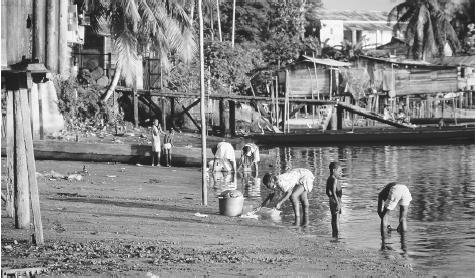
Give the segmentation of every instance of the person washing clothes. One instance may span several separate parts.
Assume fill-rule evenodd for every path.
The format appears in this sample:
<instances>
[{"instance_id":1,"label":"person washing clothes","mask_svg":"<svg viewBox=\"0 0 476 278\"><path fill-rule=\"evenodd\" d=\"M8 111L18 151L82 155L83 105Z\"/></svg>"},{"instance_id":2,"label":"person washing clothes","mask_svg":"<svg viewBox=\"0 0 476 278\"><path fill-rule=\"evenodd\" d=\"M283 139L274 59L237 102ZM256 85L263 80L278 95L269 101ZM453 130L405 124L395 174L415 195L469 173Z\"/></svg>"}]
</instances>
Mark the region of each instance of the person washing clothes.
<instances>
[{"instance_id":1,"label":"person washing clothes","mask_svg":"<svg viewBox=\"0 0 476 278\"><path fill-rule=\"evenodd\" d=\"M408 208L412 199L411 193L406 185L395 183L397 182L393 182L386 185L378 195L378 207L377 211L379 216L381 219L381 232L383 232L385 228L390 228L390 225L388 225L390 212L394 210L398 204L400 206L399 224L396 231L401 232L405 232L407 229L407 220Z\"/></svg>"},{"instance_id":2,"label":"person washing clothes","mask_svg":"<svg viewBox=\"0 0 476 278\"><path fill-rule=\"evenodd\" d=\"M301 222L301 216L299 206L301 203L303 214L303 226L307 226L309 221L309 208L308 193L312 191L315 177L310 170L302 168L296 168L279 175L275 175L268 173L265 174L263 178L263 184L269 189L273 190L274 192L269 194L267 198L262 202L261 207L266 205L268 201L272 200L276 192L280 191L285 194L278 202L275 207L276 209L280 209L282 205L287 199L291 198L295 218L294 225L299 226Z\"/></svg>"},{"instance_id":3,"label":"person washing clothes","mask_svg":"<svg viewBox=\"0 0 476 278\"><path fill-rule=\"evenodd\" d=\"M253 171L253 165L255 171L258 172L258 163L260 160L259 150L258 146L252 143L246 143L242 149L241 159L240 157L238 169L239 169L243 168L244 171Z\"/></svg>"},{"instance_id":4,"label":"person washing clothes","mask_svg":"<svg viewBox=\"0 0 476 278\"><path fill-rule=\"evenodd\" d=\"M236 159L234 149L230 143L226 142L219 142L216 146L212 147L212 151L214 158L210 163L209 167L213 172L220 171L228 171L235 172L237 168L236 167Z\"/></svg>"}]
</instances>

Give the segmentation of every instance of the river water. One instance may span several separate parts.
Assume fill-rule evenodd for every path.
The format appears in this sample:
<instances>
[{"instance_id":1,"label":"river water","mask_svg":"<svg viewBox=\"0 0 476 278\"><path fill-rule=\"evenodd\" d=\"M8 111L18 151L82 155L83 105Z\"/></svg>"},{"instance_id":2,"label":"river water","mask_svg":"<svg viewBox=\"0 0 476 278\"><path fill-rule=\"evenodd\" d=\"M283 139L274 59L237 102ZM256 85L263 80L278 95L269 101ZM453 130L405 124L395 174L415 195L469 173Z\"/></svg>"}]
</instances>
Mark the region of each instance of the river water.
<instances>
[{"instance_id":1,"label":"river water","mask_svg":"<svg viewBox=\"0 0 476 278\"><path fill-rule=\"evenodd\" d=\"M247 205L257 205L269 192L260 184L260 178L267 172L281 173L290 168L303 167L312 170L316 177L315 187L309 196L310 202L310 226L301 232L335 241L350 248L375 250L385 257L402 257L415 268L441 276L474 277L475 219L475 152L474 145L415 145L393 146L378 145L374 146L313 147L291 147L270 149L270 154L260 162L260 174L239 174L235 177L220 174L214 177L213 186L216 194L225 189L235 187L244 193ZM379 228L380 221L377 213L377 195L384 185L394 180L408 185L413 199L410 205L409 214L408 231L403 238L397 232L393 232L382 239ZM325 183L329 173L328 166L330 161L340 161L343 166L343 206L341 220L341 236L337 241L331 237L330 215L327 196L325 196ZM281 217L273 220L279 225L291 226L294 215L289 201L284 204ZM391 223L395 228L398 223L398 209L392 214Z\"/></svg>"}]
</instances>

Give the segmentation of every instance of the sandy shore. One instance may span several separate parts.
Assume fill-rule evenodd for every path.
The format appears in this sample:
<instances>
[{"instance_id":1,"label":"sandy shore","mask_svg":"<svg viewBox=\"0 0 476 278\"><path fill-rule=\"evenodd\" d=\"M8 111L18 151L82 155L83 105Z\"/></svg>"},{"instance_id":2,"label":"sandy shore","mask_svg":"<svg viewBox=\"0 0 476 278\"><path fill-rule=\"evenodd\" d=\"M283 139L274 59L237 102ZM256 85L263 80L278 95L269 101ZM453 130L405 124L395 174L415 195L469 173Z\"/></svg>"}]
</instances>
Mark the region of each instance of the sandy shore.
<instances>
[{"instance_id":1,"label":"sandy shore","mask_svg":"<svg viewBox=\"0 0 476 278\"><path fill-rule=\"evenodd\" d=\"M49 267L48 275L108 277L136 276L145 278L148 272L165 277L183 277L204 276L219 277L232 276L315 277L335 275L339 277L358 276L422 276L398 258L383 258L376 249L359 251L348 249L344 244L325 238L321 238L300 228L278 226L267 220L260 220L226 217L218 214L218 201L210 191L208 207L201 206L201 174L198 168L157 168L118 164L102 164L56 161L37 161L37 172L43 173L53 170L64 174L82 170L84 164L89 173L82 181L50 180L49 176L38 178L43 225L46 244L42 247L32 247L28 242L32 231L13 230L13 220L5 217L4 208L2 212L2 268L39 267ZM194 216L197 212L209 215L205 218ZM5 163L2 163L2 181L5 177Z\"/></svg>"}]
</instances>

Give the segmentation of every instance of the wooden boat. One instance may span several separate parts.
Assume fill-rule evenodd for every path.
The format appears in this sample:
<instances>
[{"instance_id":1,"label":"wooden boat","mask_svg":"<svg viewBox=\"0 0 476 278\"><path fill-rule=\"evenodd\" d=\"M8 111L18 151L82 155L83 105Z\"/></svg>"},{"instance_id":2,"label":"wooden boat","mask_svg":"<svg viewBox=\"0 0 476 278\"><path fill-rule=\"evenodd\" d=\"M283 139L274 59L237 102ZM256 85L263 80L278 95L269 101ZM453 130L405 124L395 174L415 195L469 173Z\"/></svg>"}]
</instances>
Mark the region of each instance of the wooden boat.
<instances>
[{"instance_id":1,"label":"wooden boat","mask_svg":"<svg viewBox=\"0 0 476 278\"><path fill-rule=\"evenodd\" d=\"M308 130L304 131L302 130L291 133L283 134L264 134L247 136L246 139L251 140L260 145L286 146L307 145L321 145L366 144L388 144L414 144L461 143L474 143L475 139L475 130L474 125L466 127L449 127L441 129L432 127L410 129L394 128L379 129L375 128L356 129L353 131L347 130L318 132Z\"/></svg>"},{"instance_id":2,"label":"wooden boat","mask_svg":"<svg viewBox=\"0 0 476 278\"><path fill-rule=\"evenodd\" d=\"M53 140L34 141L34 154L36 160L67 160L105 162L117 162L135 164L139 163L145 165L151 164L151 151L152 149L150 145L129 144L86 143L53 141ZM173 166L201 167L202 164L201 149L192 147L174 147L172 153L172 162ZM207 159L214 158L210 148L207 148ZM5 146L2 146L1 152L2 156L6 156ZM240 158L241 152L235 151L236 159Z\"/></svg>"}]
</instances>

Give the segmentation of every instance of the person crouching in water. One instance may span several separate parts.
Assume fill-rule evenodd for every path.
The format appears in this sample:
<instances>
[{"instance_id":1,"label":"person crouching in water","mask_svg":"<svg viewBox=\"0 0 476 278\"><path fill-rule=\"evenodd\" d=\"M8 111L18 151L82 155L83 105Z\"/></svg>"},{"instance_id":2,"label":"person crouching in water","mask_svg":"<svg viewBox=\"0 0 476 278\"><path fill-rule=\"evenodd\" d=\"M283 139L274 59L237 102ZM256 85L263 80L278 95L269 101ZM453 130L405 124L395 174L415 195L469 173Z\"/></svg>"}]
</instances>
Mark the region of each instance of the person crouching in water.
<instances>
[{"instance_id":1,"label":"person crouching in water","mask_svg":"<svg viewBox=\"0 0 476 278\"><path fill-rule=\"evenodd\" d=\"M218 171L222 171L219 169L223 169L226 171L236 172L236 159L234 149L230 143L226 142L219 142L216 146L212 147L212 152L214 156L211 169L213 172ZM224 166L217 169L219 164Z\"/></svg>"},{"instance_id":2,"label":"person crouching in water","mask_svg":"<svg viewBox=\"0 0 476 278\"><path fill-rule=\"evenodd\" d=\"M332 221L331 219L332 233L333 238L338 236L340 229L340 217L342 205L341 199L342 195L342 191L340 179L342 175L342 168L338 162L331 162L329 165L330 175L327 180L326 193L329 198L329 205L331 213Z\"/></svg>"},{"instance_id":3,"label":"person crouching in water","mask_svg":"<svg viewBox=\"0 0 476 278\"><path fill-rule=\"evenodd\" d=\"M175 133L173 128L171 128L168 134L165 135L164 140L164 153L167 167L171 167L171 152L173 144L174 135Z\"/></svg>"},{"instance_id":4,"label":"person crouching in water","mask_svg":"<svg viewBox=\"0 0 476 278\"><path fill-rule=\"evenodd\" d=\"M258 172L258 163L260 160L259 150L258 146L252 143L248 143L242 148L242 152L241 157L239 163L238 169L240 169L243 167L244 171L249 171L249 170L253 171L253 164L255 167L254 171Z\"/></svg>"},{"instance_id":5,"label":"person crouching in water","mask_svg":"<svg viewBox=\"0 0 476 278\"><path fill-rule=\"evenodd\" d=\"M411 194L409 190L406 185L396 183L395 181L391 183L387 184L379 194L378 197L378 214L381 219L381 232L383 233L386 227L390 228L389 221L389 215L392 210L394 210L397 205L400 205L400 209L399 224L397 228L397 232L405 232L407 229L407 220L408 208L410 203L412 199Z\"/></svg>"},{"instance_id":6,"label":"person crouching in water","mask_svg":"<svg viewBox=\"0 0 476 278\"><path fill-rule=\"evenodd\" d=\"M154 119L152 129L152 161L151 165L154 166L160 166L160 155L161 149L160 134L163 133L158 119Z\"/></svg>"},{"instance_id":7,"label":"person crouching in water","mask_svg":"<svg viewBox=\"0 0 476 278\"><path fill-rule=\"evenodd\" d=\"M299 226L301 221L301 217L300 213L299 204L302 204L303 216L303 224L304 226L308 225L309 219L309 209L308 192L312 192L315 176L307 169L301 168L297 168L288 171L280 175L273 175L269 173L265 174L263 178L263 184L269 189L275 191L267 197L262 204L262 206L274 197L275 193L279 190L283 192L284 196L280 199L276 205L276 209L280 209L283 203L290 198L292 203L295 217L294 225Z\"/></svg>"}]
</instances>

